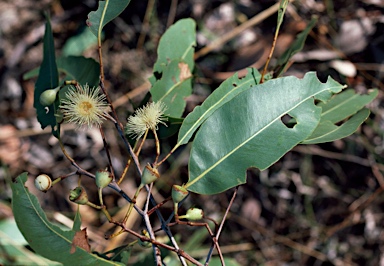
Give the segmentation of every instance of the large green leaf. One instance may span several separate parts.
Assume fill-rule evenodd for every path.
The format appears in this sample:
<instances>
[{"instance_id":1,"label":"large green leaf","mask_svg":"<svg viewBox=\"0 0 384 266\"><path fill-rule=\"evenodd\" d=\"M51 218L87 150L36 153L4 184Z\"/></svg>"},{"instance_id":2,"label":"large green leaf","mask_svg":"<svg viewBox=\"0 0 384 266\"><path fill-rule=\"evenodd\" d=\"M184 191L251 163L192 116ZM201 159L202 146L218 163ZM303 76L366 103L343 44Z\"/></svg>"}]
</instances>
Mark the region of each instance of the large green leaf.
<instances>
[{"instance_id":1,"label":"large green leaf","mask_svg":"<svg viewBox=\"0 0 384 266\"><path fill-rule=\"evenodd\" d=\"M256 167L262 170L270 166L296 145L306 139L315 129L321 119L321 108L315 105L315 99L325 102L335 93L340 92L344 87L331 78L325 83L321 83L317 78L315 73L310 72L302 79L288 77L273 79L243 92L225 104L208 118L197 133L192 147L189 165L189 180L186 186L189 190L201 194L213 194L221 192L235 186L246 182L245 170L250 167ZM291 128L286 126L281 119L286 114L294 118L297 123Z\"/></svg>"},{"instance_id":2,"label":"large green leaf","mask_svg":"<svg viewBox=\"0 0 384 266\"><path fill-rule=\"evenodd\" d=\"M183 113L186 103L184 98L191 94L192 88L191 78L194 65L194 48L196 44L196 37L195 22L191 19L182 19L168 29L161 38L158 49L158 58L154 66L154 74L150 79L151 84L153 85L150 91L152 96L152 101L163 101L168 107L166 114L173 117L180 117Z\"/></svg>"},{"instance_id":3,"label":"large green leaf","mask_svg":"<svg viewBox=\"0 0 384 266\"><path fill-rule=\"evenodd\" d=\"M99 1L99 6L97 10L89 13L87 21L87 24L90 28L92 33L98 38L99 33L101 34L102 29L105 25L111 21L124 11L130 2L130 0L106 0L104 1Z\"/></svg>"},{"instance_id":4,"label":"large green leaf","mask_svg":"<svg viewBox=\"0 0 384 266\"><path fill-rule=\"evenodd\" d=\"M170 62L165 69L163 73L161 78L154 84L150 91L154 102L161 101L167 106L167 110L165 111L165 115L178 118L181 117L185 108L186 104L185 98L190 95L192 91L191 78L192 76L189 70L185 71L188 65L178 59L175 59Z\"/></svg>"},{"instance_id":5,"label":"large green leaf","mask_svg":"<svg viewBox=\"0 0 384 266\"><path fill-rule=\"evenodd\" d=\"M283 73L284 73L286 69L289 64L290 59L297 53L303 49L306 40L308 35L316 24L317 22L317 17L312 17L311 21L310 21L305 29L299 34L297 36L295 40L290 46L277 61L276 66L274 72L275 72L275 76L278 77Z\"/></svg>"},{"instance_id":6,"label":"large green leaf","mask_svg":"<svg viewBox=\"0 0 384 266\"><path fill-rule=\"evenodd\" d=\"M99 82L100 68L98 62L91 58L86 58L82 56L70 56L66 57L62 57L57 60L57 64L60 72L66 74L66 79L77 80L80 84L85 85L87 82L89 86L97 86Z\"/></svg>"},{"instance_id":7,"label":"large green leaf","mask_svg":"<svg viewBox=\"0 0 384 266\"><path fill-rule=\"evenodd\" d=\"M44 38L43 55L43 59L35 86L34 97L34 107L37 113L37 118L43 129L49 125L52 127L52 132L57 138L59 135L59 129L60 128L56 127L55 108L59 105L57 101L49 107L44 107L40 102L40 95L46 90L56 88L58 85L59 80L57 66L56 67L54 44L51 26L48 16L47 18Z\"/></svg>"},{"instance_id":8,"label":"large green leaf","mask_svg":"<svg viewBox=\"0 0 384 266\"><path fill-rule=\"evenodd\" d=\"M345 119L354 114L361 109L367 104L377 97L378 93L378 89L371 90L366 94L356 94L353 89L348 89L339 94L338 94L331 98L328 102L324 103L319 103L318 106L322 108L322 112L321 121L329 121L333 123L337 123Z\"/></svg>"},{"instance_id":9,"label":"large green leaf","mask_svg":"<svg viewBox=\"0 0 384 266\"><path fill-rule=\"evenodd\" d=\"M30 193L25 185L27 178L27 173L23 173L14 180L11 184L13 194L12 203L12 207L16 222L21 232L32 248L35 252L51 260L57 261L67 265L123 265L99 257L77 246L71 251L73 247L72 242L76 233L75 229L66 231L51 223L47 218L40 205L36 196ZM74 227L78 227L78 221L75 221Z\"/></svg>"},{"instance_id":10,"label":"large green leaf","mask_svg":"<svg viewBox=\"0 0 384 266\"><path fill-rule=\"evenodd\" d=\"M321 121L313 133L305 140L300 144L315 144L329 142L346 137L354 133L361 124L366 120L369 115L370 111L365 108L360 111L343 124L339 126L336 125L330 121Z\"/></svg>"},{"instance_id":11,"label":"large green leaf","mask_svg":"<svg viewBox=\"0 0 384 266\"><path fill-rule=\"evenodd\" d=\"M240 93L258 84L262 75L255 69L249 68L246 76L239 78L237 73L231 77L227 79L204 101L202 105L195 108L184 120L179 132L178 138L178 142L173 150L189 141L193 134L197 129L212 113L218 109L224 104L229 101Z\"/></svg>"}]
</instances>

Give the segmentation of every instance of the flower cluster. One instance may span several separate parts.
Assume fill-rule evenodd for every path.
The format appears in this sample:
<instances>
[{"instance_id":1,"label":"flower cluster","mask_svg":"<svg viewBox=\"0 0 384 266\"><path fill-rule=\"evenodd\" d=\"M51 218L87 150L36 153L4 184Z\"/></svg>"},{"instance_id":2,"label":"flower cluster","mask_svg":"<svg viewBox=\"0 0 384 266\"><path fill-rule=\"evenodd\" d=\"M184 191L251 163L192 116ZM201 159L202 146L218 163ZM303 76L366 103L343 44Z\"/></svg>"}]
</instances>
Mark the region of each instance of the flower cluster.
<instances>
[{"instance_id":1,"label":"flower cluster","mask_svg":"<svg viewBox=\"0 0 384 266\"><path fill-rule=\"evenodd\" d=\"M104 94L100 94L100 87L90 89L90 88L87 84L83 86L77 84L76 88L73 87L66 92L66 98L61 101L60 107L64 114L65 119L69 122L72 122L78 125L79 127L84 126L92 127L94 125L100 127L104 120L108 117L108 113L110 110L110 106L106 101L106 97Z\"/></svg>"},{"instance_id":2,"label":"flower cluster","mask_svg":"<svg viewBox=\"0 0 384 266\"><path fill-rule=\"evenodd\" d=\"M141 137L148 130L154 131L158 129L158 124L161 123L165 125L167 124L163 121L167 121L167 117L164 117L164 113L166 109L165 103L158 101L160 102L153 102L149 103L145 106L136 110L134 115L128 118L128 122L126 126L127 133L131 136L137 139Z\"/></svg>"}]
</instances>

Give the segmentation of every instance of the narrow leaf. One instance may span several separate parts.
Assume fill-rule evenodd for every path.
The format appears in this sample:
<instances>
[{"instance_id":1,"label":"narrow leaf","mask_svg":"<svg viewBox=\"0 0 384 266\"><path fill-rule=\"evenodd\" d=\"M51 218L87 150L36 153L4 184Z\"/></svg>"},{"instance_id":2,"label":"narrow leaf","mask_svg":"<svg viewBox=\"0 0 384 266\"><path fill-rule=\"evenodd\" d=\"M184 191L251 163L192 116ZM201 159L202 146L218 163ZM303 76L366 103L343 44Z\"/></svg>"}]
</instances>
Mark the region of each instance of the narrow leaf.
<instances>
[{"instance_id":1,"label":"narrow leaf","mask_svg":"<svg viewBox=\"0 0 384 266\"><path fill-rule=\"evenodd\" d=\"M40 96L44 91L49 89L53 89L57 87L59 81L58 72L55 59L55 53L54 44L51 26L48 16L47 19L44 37L43 56L43 60L39 72L38 78L35 85L34 98L34 107L36 110L38 120L41 125L42 129L50 125L52 129L52 132L57 138L59 134L59 130L56 126L55 107L57 107L58 103L53 104L48 107L44 107L40 102Z\"/></svg>"},{"instance_id":2,"label":"narrow leaf","mask_svg":"<svg viewBox=\"0 0 384 266\"><path fill-rule=\"evenodd\" d=\"M72 241L75 235L76 231L72 230L65 231L50 222L41 208L37 198L29 192L25 184L27 180L27 173L23 173L14 180L11 184L13 194L12 203L12 207L16 222L21 232L32 248L35 252L49 259L63 263L65 265L77 265L81 262L81 265L123 265L99 257L80 248L77 246L71 255Z\"/></svg>"},{"instance_id":3,"label":"narrow leaf","mask_svg":"<svg viewBox=\"0 0 384 266\"><path fill-rule=\"evenodd\" d=\"M92 33L98 38L99 31L101 33L103 27L123 12L130 2L130 0L106 0L104 1L99 1L99 6L97 10L89 13L87 21L87 25L89 26Z\"/></svg>"},{"instance_id":4,"label":"narrow leaf","mask_svg":"<svg viewBox=\"0 0 384 266\"><path fill-rule=\"evenodd\" d=\"M319 103L318 106L322 108L322 114L321 121L329 121L333 123L337 123L345 119L354 114L361 109L367 104L377 97L378 93L378 89L371 90L366 94L356 94L353 89L348 89L330 99L327 103Z\"/></svg>"},{"instance_id":5,"label":"narrow leaf","mask_svg":"<svg viewBox=\"0 0 384 266\"><path fill-rule=\"evenodd\" d=\"M303 49L306 40L308 35L316 24L318 19L314 16L308 24L306 28L299 34L297 36L295 40L290 46L277 61L276 66L274 72L275 72L275 76L278 77L283 73L285 72L291 58L297 53Z\"/></svg>"},{"instance_id":6,"label":"narrow leaf","mask_svg":"<svg viewBox=\"0 0 384 266\"><path fill-rule=\"evenodd\" d=\"M300 144L315 144L329 142L346 137L354 133L361 124L366 120L370 113L368 109L364 108L364 109L360 111L354 115L347 121L340 126L337 126L330 121L326 120L321 122L320 123L310 137L309 137Z\"/></svg>"},{"instance_id":7,"label":"narrow leaf","mask_svg":"<svg viewBox=\"0 0 384 266\"><path fill-rule=\"evenodd\" d=\"M325 102L335 93L340 92L345 86L339 84L330 77L326 83L321 83L317 78L315 73L310 72L302 79L291 77L280 78L271 80L243 92L225 104L208 118L197 133L192 147L189 165L189 180L186 186L190 191L201 194L215 194L246 182L245 172L248 167L256 167L262 170L270 166L296 145L309 137L320 121L321 109L314 104L315 99ZM294 118L297 123L291 128L287 127L280 119L287 114Z\"/></svg>"},{"instance_id":8,"label":"narrow leaf","mask_svg":"<svg viewBox=\"0 0 384 266\"><path fill-rule=\"evenodd\" d=\"M218 109L224 104L229 101L240 93L258 84L260 80L261 76L257 69L253 69L249 68L246 76L239 78L237 73L223 82L203 103L202 105L195 108L184 120L179 132L178 141L173 151L174 150L181 145L185 144L189 141L193 134L198 128L212 113Z\"/></svg>"}]
</instances>

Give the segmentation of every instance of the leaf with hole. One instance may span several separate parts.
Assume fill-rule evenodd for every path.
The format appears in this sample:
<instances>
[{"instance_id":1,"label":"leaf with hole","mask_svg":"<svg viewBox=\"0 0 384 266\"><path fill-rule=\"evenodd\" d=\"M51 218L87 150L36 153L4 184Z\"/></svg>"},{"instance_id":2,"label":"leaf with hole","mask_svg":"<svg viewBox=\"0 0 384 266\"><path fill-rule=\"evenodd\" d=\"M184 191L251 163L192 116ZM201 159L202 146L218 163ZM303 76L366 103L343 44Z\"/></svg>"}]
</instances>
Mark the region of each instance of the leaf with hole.
<instances>
[{"instance_id":1,"label":"leaf with hole","mask_svg":"<svg viewBox=\"0 0 384 266\"><path fill-rule=\"evenodd\" d=\"M265 169L274 163L295 146L310 136L319 123L321 116L321 108L315 105L315 100L327 102L333 94L341 91L345 86L339 84L330 77L326 83L321 83L313 72L308 72L302 80L295 77L288 77L273 79L243 92L225 104L208 118L198 131L194 140L191 152L189 166L189 180L185 187L189 190L199 194L216 194L246 182L245 170L250 167L255 167L261 170ZM296 123L293 127L288 127L280 120L286 114L295 119Z\"/></svg>"},{"instance_id":2,"label":"leaf with hole","mask_svg":"<svg viewBox=\"0 0 384 266\"><path fill-rule=\"evenodd\" d=\"M158 49L158 58L154 66L154 75L149 79L152 85L150 92L152 96L152 101L162 101L167 105L168 109L166 115L173 117L179 118L183 113L186 105L185 98L191 94L192 90L192 74L194 66L194 48L196 44L196 37L195 22L191 19L182 19L168 29L161 38Z\"/></svg>"},{"instance_id":3,"label":"leaf with hole","mask_svg":"<svg viewBox=\"0 0 384 266\"><path fill-rule=\"evenodd\" d=\"M190 95L192 91L192 87L191 82L192 75L187 64L182 61L175 59L170 62L165 69L163 73L161 78L154 84L150 91L154 102L162 101L167 107L165 111L165 115L177 118L181 117L184 111L186 104L185 98Z\"/></svg>"}]
</instances>

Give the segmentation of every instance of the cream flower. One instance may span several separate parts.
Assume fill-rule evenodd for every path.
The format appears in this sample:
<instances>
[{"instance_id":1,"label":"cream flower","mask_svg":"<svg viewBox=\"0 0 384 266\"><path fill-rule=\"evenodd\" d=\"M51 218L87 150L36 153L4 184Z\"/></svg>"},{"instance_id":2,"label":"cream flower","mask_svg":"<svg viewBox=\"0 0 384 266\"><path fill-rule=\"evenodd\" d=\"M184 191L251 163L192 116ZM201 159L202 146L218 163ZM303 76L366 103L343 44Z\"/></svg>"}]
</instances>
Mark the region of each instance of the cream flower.
<instances>
[{"instance_id":1,"label":"cream flower","mask_svg":"<svg viewBox=\"0 0 384 266\"><path fill-rule=\"evenodd\" d=\"M73 87L66 92L66 98L61 101L60 107L64 114L64 118L69 122L75 123L79 127L83 126L87 126L91 128L94 124L99 128L108 115L110 108L109 104L106 101L106 97L104 94L100 94L100 87L90 89L90 88L87 84L83 86L77 84L76 88Z\"/></svg>"},{"instance_id":2,"label":"cream flower","mask_svg":"<svg viewBox=\"0 0 384 266\"><path fill-rule=\"evenodd\" d=\"M158 129L158 124L161 123L165 125L166 117L164 117L164 113L167 108L166 108L165 104L159 101L160 102L153 102L149 103L145 106L136 110L134 115L128 118L128 122L126 126L126 130L129 135L135 138L140 138L148 130L154 131Z\"/></svg>"}]
</instances>

